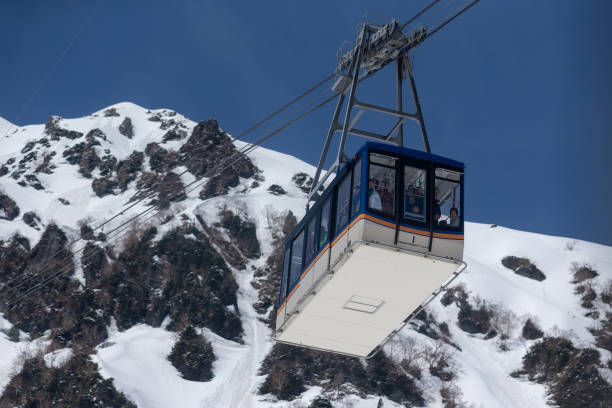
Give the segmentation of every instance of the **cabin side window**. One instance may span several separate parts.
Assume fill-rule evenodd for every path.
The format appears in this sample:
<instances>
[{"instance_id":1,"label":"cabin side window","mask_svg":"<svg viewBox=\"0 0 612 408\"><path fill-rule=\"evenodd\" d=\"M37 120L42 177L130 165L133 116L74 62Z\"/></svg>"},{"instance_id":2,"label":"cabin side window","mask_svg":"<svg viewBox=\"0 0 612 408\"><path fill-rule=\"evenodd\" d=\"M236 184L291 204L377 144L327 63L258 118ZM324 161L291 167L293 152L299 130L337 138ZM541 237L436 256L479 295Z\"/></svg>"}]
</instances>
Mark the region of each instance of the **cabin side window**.
<instances>
[{"instance_id":1,"label":"cabin side window","mask_svg":"<svg viewBox=\"0 0 612 408\"><path fill-rule=\"evenodd\" d=\"M358 213L359 213L360 209L360 202L361 180L361 160L357 160L353 170L353 176L352 203L351 216L353 216Z\"/></svg>"},{"instance_id":2,"label":"cabin side window","mask_svg":"<svg viewBox=\"0 0 612 408\"><path fill-rule=\"evenodd\" d=\"M279 308L287 295L287 286L288 276L290 261L290 249L287 249L284 254L283 269L280 289L281 287L279 303Z\"/></svg>"},{"instance_id":3,"label":"cabin side window","mask_svg":"<svg viewBox=\"0 0 612 408\"><path fill-rule=\"evenodd\" d=\"M313 214L312 218L308 224L307 231L306 250L306 254L305 265L308 265L312 260L317 250L317 240L316 235L317 218L316 214Z\"/></svg>"},{"instance_id":4,"label":"cabin side window","mask_svg":"<svg viewBox=\"0 0 612 408\"><path fill-rule=\"evenodd\" d=\"M331 195L326 201L322 207L320 220L319 237L319 248L323 248L329 241L330 221L331 199Z\"/></svg>"},{"instance_id":5,"label":"cabin side window","mask_svg":"<svg viewBox=\"0 0 612 408\"><path fill-rule=\"evenodd\" d=\"M427 206L427 177L426 170L410 166L404 166L404 218L414 221L424 223L426 222Z\"/></svg>"},{"instance_id":6,"label":"cabin side window","mask_svg":"<svg viewBox=\"0 0 612 408\"><path fill-rule=\"evenodd\" d=\"M370 153L370 163L369 167L367 200L369 209L381 212L389 216L393 216L395 212L395 185L396 163L397 159L389 156L375 153Z\"/></svg>"},{"instance_id":7,"label":"cabin side window","mask_svg":"<svg viewBox=\"0 0 612 408\"><path fill-rule=\"evenodd\" d=\"M295 239L292 244L291 258L290 273L290 288L293 288L299 279L300 278L303 261L304 237L304 231L302 231Z\"/></svg>"},{"instance_id":8,"label":"cabin side window","mask_svg":"<svg viewBox=\"0 0 612 408\"><path fill-rule=\"evenodd\" d=\"M433 225L445 228L454 229L458 229L462 226L461 190L461 174L453 171L441 168L436 168L435 177L435 185L433 209Z\"/></svg>"},{"instance_id":9,"label":"cabin side window","mask_svg":"<svg viewBox=\"0 0 612 408\"><path fill-rule=\"evenodd\" d=\"M340 233L342 229L347 224L349 217L350 186L351 178L349 172L344 178L339 185L337 195L336 222L335 234Z\"/></svg>"}]
</instances>

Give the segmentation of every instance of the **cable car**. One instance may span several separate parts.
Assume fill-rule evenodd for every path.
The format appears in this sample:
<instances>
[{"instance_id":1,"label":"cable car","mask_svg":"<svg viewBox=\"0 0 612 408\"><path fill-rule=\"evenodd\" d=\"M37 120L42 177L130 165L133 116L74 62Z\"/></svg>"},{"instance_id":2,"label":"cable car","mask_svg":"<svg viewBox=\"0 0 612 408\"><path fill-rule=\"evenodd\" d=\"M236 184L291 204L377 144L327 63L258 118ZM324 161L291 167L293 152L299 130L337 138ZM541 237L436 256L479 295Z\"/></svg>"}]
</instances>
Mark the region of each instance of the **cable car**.
<instances>
[{"instance_id":1,"label":"cable car","mask_svg":"<svg viewBox=\"0 0 612 408\"><path fill-rule=\"evenodd\" d=\"M345 164L291 234L285 244L281 284L276 320L275 338L278 342L360 357L371 357L427 303L465 267L463 260L464 214L464 165L460 162L429 153L378 142L367 142L349 162Z\"/></svg>"}]
</instances>

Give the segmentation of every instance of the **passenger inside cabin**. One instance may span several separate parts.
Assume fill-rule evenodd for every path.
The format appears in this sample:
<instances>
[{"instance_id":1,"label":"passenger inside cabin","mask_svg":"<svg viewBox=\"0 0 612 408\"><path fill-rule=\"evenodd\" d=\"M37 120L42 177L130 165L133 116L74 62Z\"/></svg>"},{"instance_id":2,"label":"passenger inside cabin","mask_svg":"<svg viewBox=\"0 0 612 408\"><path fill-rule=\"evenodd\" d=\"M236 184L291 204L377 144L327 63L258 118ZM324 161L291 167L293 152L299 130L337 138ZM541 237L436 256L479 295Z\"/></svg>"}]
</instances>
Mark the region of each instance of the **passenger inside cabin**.
<instances>
[{"instance_id":1,"label":"passenger inside cabin","mask_svg":"<svg viewBox=\"0 0 612 408\"><path fill-rule=\"evenodd\" d=\"M460 225L460 221L458 215L458 209L454 207L452 209L451 207L450 214L449 225L453 227L459 227Z\"/></svg>"},{"instance_id":2,"label":"passenger inside cabin","mask_svg":"<svg viewBox=\"0 0 612 408\"><path fill-rule=\"evenodd\" d=\"M320 227L320 232L319 247L322 248L327 244L328 238L328 231L326 225L325 225L322 223Z\"/></svg>"},{"instance_id":3,"label":"passenger inside cabin","mask_svg":"<svg viewBox=\"0 0 612 408\"><path fill-rule=\"evenodd\" d=\"M440 202L438 198L439 194L439 188L436 187L434 191L435 196L433 204L433 218L434 216L433 223L434 225L438 225L438 222L440 218L441 214Z\"/></svg>"},{"instance_id":4,"label":"passenger inside cabin","mask_svg":"<svg viewBox=\"0 0 612 408\"><path fill-rule=\"evenodd\" d=\"M441 214L439 213L434 213L433 218L433 224L434 226L441 225L446 225L446 221L439 221L440 219Z\"/></svg>"},{"instance_id":5,"label":"passenger inside cabin","mask_svg":"<svg viewBox=\"0 0 612 408\"><path fill-rule=\"evenodd\" d=\"M316 249L315 242L315 234L314 227L309 233L308 243L307 247L309 252L307 254L307 262L310 262L314 254Z\"/></svg>"},{"instance_id":6,"label":"passenger inside cabin","mask_svg":"<svg viewBox=\"0 0 612 408\"><path fill-rule=\"evenodd\" d=\"M382 205L382 211L390 214L393 214L394 210L394 194L388 179L384 179L381 184L381 188L379 191L380 198Z\"/></svg>"},{"instance_id":7,"label":"passenger inside cabin","mask_svg":"<svg viewBox=\"0 0 612 408\"><path fill-rule=\"evenodd\" d=\"M382 205L380 196L376 189L378 182L375 178L370 178L368 185L368 204L369 208L377 210L382 210Z\"/></svg>"},{"instance_id":8,"label":"passenger inside cabin","mask_svg":"<svg viewBox=\"0 0 612 408\"><path fill-rule=\"evenodd\" d=\"M410 213L410 215L417 216L416 218L420 218L421 214L422 216L422 211L420 206L418 205L417 200L413 195L409 195L407 199L406 209L407 208L408 208Z\"/></svg>"}]
</instances>

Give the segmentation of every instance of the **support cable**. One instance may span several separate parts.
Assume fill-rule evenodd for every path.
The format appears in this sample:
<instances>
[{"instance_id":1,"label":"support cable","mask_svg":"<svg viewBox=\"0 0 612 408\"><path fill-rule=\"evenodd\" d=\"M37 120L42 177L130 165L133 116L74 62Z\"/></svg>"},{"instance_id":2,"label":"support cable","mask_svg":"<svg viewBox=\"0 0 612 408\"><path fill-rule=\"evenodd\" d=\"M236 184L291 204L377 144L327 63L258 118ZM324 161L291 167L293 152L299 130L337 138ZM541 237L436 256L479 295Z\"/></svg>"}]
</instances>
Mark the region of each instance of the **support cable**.
<instances>
[{"instance_id":1,"label":"support cable","mask_svg":"<svg viewBox=\"0 0 612 408\"><path fill-rule=\"evenodd\" d=\"M104 0L99 0L96 5L82 24L78 31L74 35L58 58L50 69L45 75L38 86L30 96L24 103L15 118L13 126L20 127L15 123L18 122L29 105L46 84L52 74L68 53L82 33ZM5 135L8 135L11 129L11 125L10 124L6 130Z\"/></svg>"}]
</instances>

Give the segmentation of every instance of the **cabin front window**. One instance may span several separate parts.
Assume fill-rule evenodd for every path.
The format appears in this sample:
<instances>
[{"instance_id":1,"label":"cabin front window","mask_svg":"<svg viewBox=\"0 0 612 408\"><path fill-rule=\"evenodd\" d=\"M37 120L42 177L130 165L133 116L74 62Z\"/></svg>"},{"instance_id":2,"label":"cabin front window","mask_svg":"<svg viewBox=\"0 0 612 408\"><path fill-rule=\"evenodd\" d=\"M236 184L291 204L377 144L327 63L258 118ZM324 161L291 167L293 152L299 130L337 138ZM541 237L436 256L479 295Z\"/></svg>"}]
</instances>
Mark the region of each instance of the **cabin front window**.
<instances>
[{"instance_id":1,"label":"cabin front window","mask_svg":"<svg viewBox=\"0 0 612 408\"><path fill-rule=\"evenodd\" d=\"M433 225L445 228L455 229L459 229L462 225L461 221L462 217L461 210L461 174L447 169L437 168L436 172L433 211Z\"/></svg>"},{"instance_id":2,"label":"cabin front window","mask_svg":"<svg viewBox=\"0 0 612 408\"><path fill-rule=\"evenodd\" d=\"M386 155L371 153L370 158L368 186L367 199L369 209L381 212L392 217L395 212L395 181L396 165L397 159Z\"/></svg>"},{"instance_id":3,"label":"cabin front window","mask_svg":"<svg viewBox=\"0 0 612 408\"><path fill-rule=\"evenodd\" d=\"M350 186L351 178L349 172L344 178L341 182L338 188L337 200L336 217L336 234L341 232L342 228L347 224L349 217Z\"/></svg>"},{"instance_id":4,"label":"cabin front window","mask_svg":"<svg viewBox=\"0 0 612 408\"><path fill-rule=\"evenodd\" d=\"M322 207L320 220L319 239L319 248L323 248L327 244L329 240L330 220L331 200L330 196Z\"/></svg>"},{"instance_id":5,"label":"cabin front window","mask_svg":"<svg viewBox=\"0 0 612 408\"><path fill-rule=\"evenodd\" d=\"M426 170L410 166L404 166L404 217L410 220L424 223L426 221L427 199L427 195Z\"/></svg>"},{"instance_id":6,"label":"cabin front window","mask_svg":"<svg viewBox=\"0 0 612 408\"><path fill-rule=\"evenodd\" d=\"M283 267L283 271L281 281L281 290L279 302L279 307L287 296L287 285L289 269L290 261L290 251L291 250L287 249L284 254Z\"/></svg>"},{"instance_id":7,"label":"cabin front window","mask_svg":"<svg viewBox=\"0 0 612 408\"><path fill-rule=\"evenodd\" d=\"M352 199L352 203L351 216L353 216L358 213L359 213L360 209L360 202L361 180L361 160L358 160L355 165L353 171L353 180Z\"/></svg>"},{"instance_id":8,"label":"cabin front window","mask_svg":"<svg viewBox=\"0 0 612 408\"><path fill-rule=\"evenodd\" d=\"M306 251L306 258L305 265L309 265L316 252L317 248L316 243L317 245L316 232L316 225L317 219L316 214L313 214L312 220L308 224L307 232Z\"/></svg>"},{"instance_id":9,"label":"cabin front window","mask_svg":"<svg viewBox=\"0 0 612 408\"><path fill-rule=\"evenodd\" d=\"M304 236L304 230L294 239L292 246L291 258L290 275L290 286L292 289L299 279L303 263Z\"/></svg>"}]
</instances>

